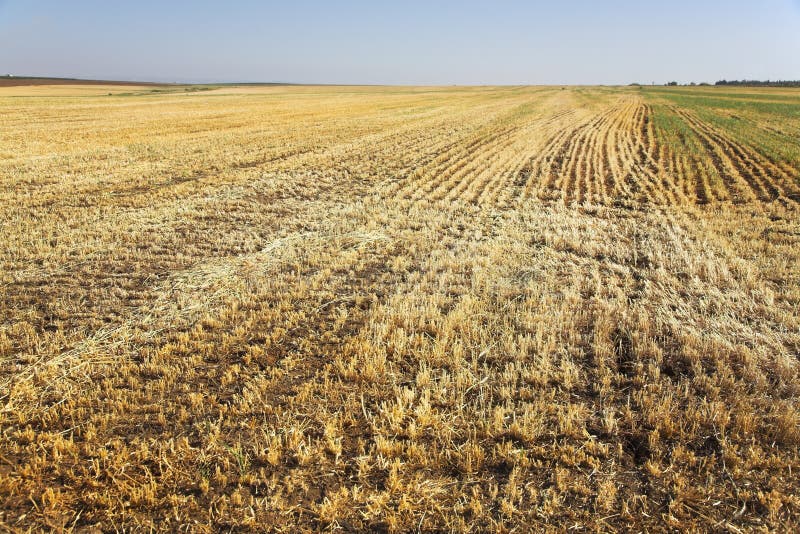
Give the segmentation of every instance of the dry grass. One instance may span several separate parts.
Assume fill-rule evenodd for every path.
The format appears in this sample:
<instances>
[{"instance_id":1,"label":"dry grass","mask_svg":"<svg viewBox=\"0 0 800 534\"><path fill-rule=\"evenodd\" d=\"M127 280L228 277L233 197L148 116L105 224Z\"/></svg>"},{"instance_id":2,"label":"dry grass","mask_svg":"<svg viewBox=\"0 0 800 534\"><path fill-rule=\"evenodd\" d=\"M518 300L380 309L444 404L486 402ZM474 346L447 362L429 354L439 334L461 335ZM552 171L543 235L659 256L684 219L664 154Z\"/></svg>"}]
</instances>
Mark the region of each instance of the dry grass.
<instances>
[{"instance_id":1,"label":"dry grass","mask_svg":"<svg viewBox=\"0 0 800 534\"><path fill-rule=\"evenodd\" d=\"M9 530L190 530L495 531L590 530L790 531L800 529L800 363L800 181L800 92L566 88L247 88L187 94L74 95L22 97L0 93L0 264L0 525Z\"/></svg>"}]
</instances>

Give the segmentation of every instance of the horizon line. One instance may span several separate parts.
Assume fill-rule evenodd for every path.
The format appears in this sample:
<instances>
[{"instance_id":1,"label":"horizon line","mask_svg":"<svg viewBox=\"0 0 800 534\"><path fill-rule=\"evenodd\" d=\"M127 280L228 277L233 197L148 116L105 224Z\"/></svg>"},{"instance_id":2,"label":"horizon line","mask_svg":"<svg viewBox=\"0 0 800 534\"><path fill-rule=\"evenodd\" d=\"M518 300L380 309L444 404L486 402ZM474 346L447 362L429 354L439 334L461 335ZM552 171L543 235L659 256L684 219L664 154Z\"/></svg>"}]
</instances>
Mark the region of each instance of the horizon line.
<instances>
[{"instance_id":1,"label":"horizon line","mask_svg":"<svg viewBox=\"0 0 800 534\"><path fill-rule=\"evenodd\" d=\"M638 86L645 87L649 86L662 87L677 83L678 86L714 86L718 81L768 83L796 82L798 80L761 80L744 78L728 80L718 80L714 82L694 82L682 83L673 81L661 83L652 82L648 83L635 82L623 83L485 83L472 84L450 83L350 83L309 82L273 81L195 81L191 82L171 81L159 81L151 79L128 79L94 78L30 75L20 75L7 73L0 75L0 79L37 80L50 80L62 82L72 81L77 82L103 84L157 85L164 86L200 86L204 85L237 86L247 85L256 86L320 86L343 87L559 87L615 87Z\"/></svg>"}]
</instances>

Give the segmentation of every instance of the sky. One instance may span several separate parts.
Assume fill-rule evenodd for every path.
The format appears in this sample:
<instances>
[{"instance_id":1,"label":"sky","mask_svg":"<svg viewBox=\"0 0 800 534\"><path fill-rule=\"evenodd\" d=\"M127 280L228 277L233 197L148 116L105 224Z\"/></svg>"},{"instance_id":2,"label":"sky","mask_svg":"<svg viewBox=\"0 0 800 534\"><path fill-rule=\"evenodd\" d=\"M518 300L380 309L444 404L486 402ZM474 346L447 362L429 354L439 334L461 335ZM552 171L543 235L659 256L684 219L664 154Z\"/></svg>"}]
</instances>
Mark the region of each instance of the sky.
<instances>
[{"instance_id":1,"label":"sky","mask_svg":"<svg viewBox=\"0 0 800 534\"><path fill-rule=\"evenodd\" d=\"M0 0L0 74L175 82L275 82L356 84L600 84L713 82L722 79L800 79L800 0L603 0L526 1L522 0L407 0L401 1L325 0L192 0Z\"/></svg>"}]
</instances>

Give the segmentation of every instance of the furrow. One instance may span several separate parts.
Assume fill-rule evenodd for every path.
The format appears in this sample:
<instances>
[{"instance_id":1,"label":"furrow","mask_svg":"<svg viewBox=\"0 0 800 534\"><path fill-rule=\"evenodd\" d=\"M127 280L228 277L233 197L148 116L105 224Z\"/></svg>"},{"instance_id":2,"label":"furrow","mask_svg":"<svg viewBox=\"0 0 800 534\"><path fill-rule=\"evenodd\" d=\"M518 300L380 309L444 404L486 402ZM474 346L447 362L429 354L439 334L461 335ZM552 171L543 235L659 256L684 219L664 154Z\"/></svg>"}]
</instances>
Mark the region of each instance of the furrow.
<instances>
[{"instance_id":1,"label":"furrow","mask_svg":"<svg viewBox=\"0 0 800 534\"><path fill-rule=\"evenodd\" d=\"M724 143L720 143L717 137L709 133L706 125L690 113L677 107L673 107L674 112L684 120L698 137L705 148L721 178L731 193L731 199L735 202L744 202L750 200L766 200L766 193L758 182L750 175L744 175L739 172L740 167L733 162Z\"/></svg>"}]
</instances>

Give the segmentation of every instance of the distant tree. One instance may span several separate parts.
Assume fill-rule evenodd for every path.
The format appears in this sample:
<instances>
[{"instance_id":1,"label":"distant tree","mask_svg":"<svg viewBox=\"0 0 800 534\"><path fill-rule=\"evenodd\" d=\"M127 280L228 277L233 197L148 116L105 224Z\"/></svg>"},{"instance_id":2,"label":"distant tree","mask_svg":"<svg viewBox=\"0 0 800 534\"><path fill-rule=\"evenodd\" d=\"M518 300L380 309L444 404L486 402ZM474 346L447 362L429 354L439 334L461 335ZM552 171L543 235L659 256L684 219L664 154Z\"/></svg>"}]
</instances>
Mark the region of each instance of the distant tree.
<instances>
[{"instance_id":1,"label":"distant tree","mask_svg":"<svg viewBox=\"0 0 800 534\"><path fill-rule=\"evenodd\" d=\"M672 82L667 83L667 86L676 86L679 84L675 81L670 81Z\"/></svg>"},{"instance_id":2,"label":"distant tree","mask_svg":"<svg viewBox=\"0 0 800 534\"><path fill-rule=\"evenodd\" d=\"M768 80L764 81L754 80L736 80L728 81L726 80L716 81L715 85L722 86L742 86L765 87L800 87L800 80L784 80L772 81Z\"/></svg>"}]
</instances>

